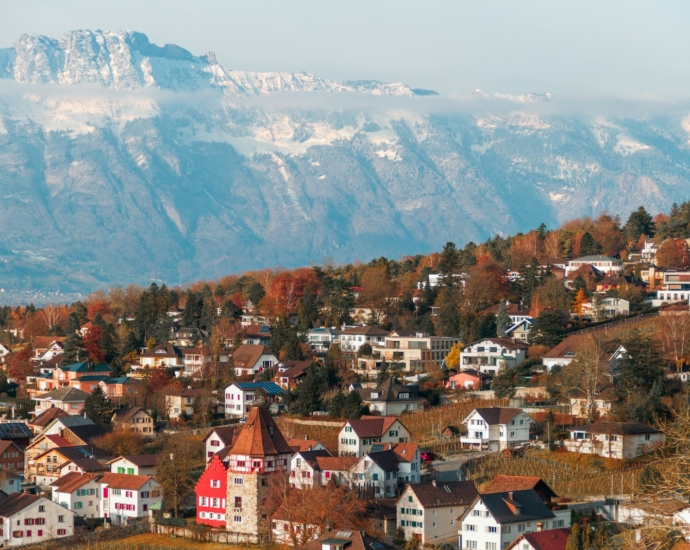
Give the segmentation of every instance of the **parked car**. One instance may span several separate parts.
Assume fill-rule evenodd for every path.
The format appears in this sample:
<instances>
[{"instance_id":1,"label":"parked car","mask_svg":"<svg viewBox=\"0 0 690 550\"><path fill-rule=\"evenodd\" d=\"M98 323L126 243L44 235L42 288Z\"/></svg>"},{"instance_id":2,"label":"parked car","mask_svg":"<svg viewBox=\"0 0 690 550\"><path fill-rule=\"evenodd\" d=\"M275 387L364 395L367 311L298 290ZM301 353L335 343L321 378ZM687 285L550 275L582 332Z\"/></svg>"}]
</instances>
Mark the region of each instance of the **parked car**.
<instances>
[{"instance_id":1,"label":"parked car","mask_svg":"<svg viewBox=\"0 0 690 550\"><path fill-rule=\"evenodd\" d=\"M420 454L421 461L426 462L430 462L437 458L436 457L435 453L434 453L430 451L425 451Z\"/></svg>"}]
</instances>

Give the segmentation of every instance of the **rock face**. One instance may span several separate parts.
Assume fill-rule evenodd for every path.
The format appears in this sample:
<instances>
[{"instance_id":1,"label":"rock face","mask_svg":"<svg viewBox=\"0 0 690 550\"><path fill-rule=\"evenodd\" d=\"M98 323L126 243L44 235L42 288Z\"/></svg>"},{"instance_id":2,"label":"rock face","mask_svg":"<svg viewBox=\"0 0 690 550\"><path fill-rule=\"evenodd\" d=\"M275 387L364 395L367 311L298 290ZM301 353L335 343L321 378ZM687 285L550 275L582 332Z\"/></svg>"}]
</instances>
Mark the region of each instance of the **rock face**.
<instances>
[{"instance_id":1,"label":"rock face","mask_svg":"<svg viewBox=\"0 0 690 550\"><path fill-rule=\"evenodd\" d=\"M32 34L20 37L13 48L0 50L0 274L4 287L87 290L104 283L161 280L171 283L214 277L244 269L281 265L291 266L329 259L340 261L423 252L440 248L448 239L460 243L537 227L542 221L551 227L568 218L607 211L625 216L642 203L653 213L688 198L690 123L678 116L635 119L542 115L524 111L525 105L554 102L547 93L518 96L478 93L474 101L508 101L513 107L491 114L462 114L429 109L424 90L372 81L332 82L308 74L250 73L223 69L211 54L198 57L175 45L155 46L143 34L127 32L75 31L58 40ZM263 96L309 91L315 102L288 108ZM400 96L344 109L352 97Z\"/></svg>"}]
</instances>

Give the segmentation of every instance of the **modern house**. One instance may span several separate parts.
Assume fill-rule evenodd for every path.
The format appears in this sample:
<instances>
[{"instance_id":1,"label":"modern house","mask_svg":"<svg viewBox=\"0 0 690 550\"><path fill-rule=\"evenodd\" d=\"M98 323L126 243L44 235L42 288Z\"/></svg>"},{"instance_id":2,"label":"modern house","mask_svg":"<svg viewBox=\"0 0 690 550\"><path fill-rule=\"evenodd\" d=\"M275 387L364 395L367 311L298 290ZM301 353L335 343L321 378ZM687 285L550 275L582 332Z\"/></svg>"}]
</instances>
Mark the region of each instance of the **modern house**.
<instances>
[{"instance_id":1,"label":"modern house","mask_svg":"<svg viewBox=\"0 0 690 550\"><path fill-rule=\"evenodd\" d=\"M522 409L516 408L488 407L490 408L476 408L462 421L467 427L467 434L461 437L461 443L470 447L485 448L493 452L520 446L529 441L529 431L532 420Z\"/></svg>"},{"instance_id":2,"label":"modern house","mask_svg":"<svg viewBox=\"0 0 690 550\"><path fill-rule=\"evenodd\" d=\"M332 344L337 338L337 332L335 329L327 327L311 328L307 333L307 341L316 353L326 353Z\"/></svg>"},{"instance_id":3,"label":"modern house","mask_svg":"<svg viewBox=\"0 0 690 550\"><path fill-rule=\"evenodd\" d=\"M374 389L368 388L361 388L357 390L364 404L369 406L370 412L375 413L379 413L383 416L390 416L399 415L405 412L411 412L423 409L427 400L418 395L418 388L407 386L401 383L394 377L390 377Z\"/></svg>"},{"instance_id":4,"label":"modern house","mask_svg":"<svg viewBox=\"0 0 690 550\"><path fill-rule=\"evenodd\" d=\"M409 484L405 489L397 501L398 517L398 526L404 530L406 540L416 537L421 545L439 544L445 542L454 543L456 539L459 525L458 519L474 501L478 494L476 487L472 481L443 482Z\"/></svg>"},{"instance_id":5,"label":"modern house","mask_svg":"<svg viewBox=\"0 0 690 550\"><path fill-rule=\"evenodd\" d=\"M527 344L520 342L516 342L507 338L486 338L472 343L464 347L460 355L460 370L469 369L478 370L482 373L493 375L497 374L502 367L513 367L520 363L526 359Z\"/></svg>"},{"instance_id":6,"label":"modern house","mask_svg":"<svg viewBox=\"0 0 690 550\"><path fill-rule=\"evenodd\" d=\"M348 352L357 352L363 345L368 344L373 347L376 346L383 346L385 338L390 332L378 327L370 326L360 326L356 327L350 327L343 330L338 333L336 343L338 343L343 351Z\"/></svg>"},{"instance_id":7,"label":"modern house","mask_svg":"<svg viewBox=\"0 0 690 550\"><path fill-rule=\"evenodd\" d=\"M621 459L630 459L650 453L664 443L665 439L664 434L660 431L644 424L631 422L597 422L590 425L575 428L570 431L570 438L564 441L564 445L569 451L590 454L596 454L603 457Z\"/></svg>"},{"instance_id":8,"label":"modern house","mask_svg":"<svg viewBox=\"0 0 690 550\"><path fill-rule=\"evenodd\" d=\"M84 406L86 399L91 394L81 390L69 387L66 387L54 390L33 398L37 403L34 414L38 414L52 407L57 407L62 409L72 415L79 415Z\"/></svg>"},{"instance_id":9,"label":"modern house","mask_svg":"<svg viewBox=\"0 0 690 550\"><path fill-rule=\"evenodd\" d=\"M589 255L569 261L566 270L566 276L570 276L571 274L584 266L589 266L593 267L599 272L611 276L621 275L625 269L622 260L600 255Z\"/></svg>"},{"instance_id":10,"label":"modern house","mask_svg":"<svg viewBox=\"0 0 690 550\"><path fill-rule=\"evenodd\" d=\"M517 538L523 534L551 529L569 527L571 522L571 511L566 507L549 509L534 489L490 494L479 494L461 517L461 523L458 530L458 538L459 548L497 550L506 548Z\"/></svg>"},{"instance_id":11,"label":"modern house","mask_svg":"<svg viewBox=\"0 0 690 550\"><path fill-rule=\"evenodd\" d=\"M382 360L389 364L400 365L406 373L420 373L429 372L432 368L445 365L445 359L453 346L459 342L458 338L450 337L431 336L423 332L403 331L395 331L384 337L383 347L376 349Z\"/></svg>"},{"instance_id":12,"label":"modern house","mask_svg":"<svg viewBox=\"0 0 690 550\"><path fill-rule=\"evenodd\" d=\"M265 381L267 382L235 382L226 387L224 391L225 399L225 413L226 417L243 417L248 415L252 407L259 403L272 403L280 400L285 392L283 389L274 382Z\"/></svg>"},{"instance_id":13,"label":"modern house","mask_svg":"<svg viewBox=\"0 0 690 550\"><path fill-rule=\"evenodd\" d=\"M373 446L378 443L406 443L410 441L411 435L409 431L397 417L380 417L364 416L357 420L349 420L341 430L339 434L338 456L350 456L360 458L371 451Z\"/></svg>"}]
</instances>

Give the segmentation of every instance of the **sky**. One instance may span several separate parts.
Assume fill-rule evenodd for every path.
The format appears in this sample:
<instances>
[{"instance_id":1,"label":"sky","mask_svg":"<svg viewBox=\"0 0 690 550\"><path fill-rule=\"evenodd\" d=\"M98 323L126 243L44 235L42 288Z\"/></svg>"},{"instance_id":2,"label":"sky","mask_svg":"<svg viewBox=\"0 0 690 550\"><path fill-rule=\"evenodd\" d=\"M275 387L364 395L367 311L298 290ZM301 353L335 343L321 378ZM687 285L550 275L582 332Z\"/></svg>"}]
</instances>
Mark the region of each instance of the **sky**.
<instances>
[{"instance_id":1,"label":"sky","mask_svg":"<svg viewBox=\"0 0 690 550\"><path fill-rule=\"evenodd\" d=\"M687 31L690 3L686 1L582 0L575 2L523 0L518 1L372 0L300 0L296 2L252 0L98 0L32 0L4 0L0 20L0 47L10 46L21 33L37 33L57 37L72 29L134 30L146 33L154 44L175 43L198 55L213 50L224 68L259 71L306 71L328 79L373 79L404 82L413 87L430 88L445 94L469 94L475 89L513 94L549 91L562 95L595 94L633 98L652 96L687 97L690 83L690 35Z\"/></svg>"}]
</instances>

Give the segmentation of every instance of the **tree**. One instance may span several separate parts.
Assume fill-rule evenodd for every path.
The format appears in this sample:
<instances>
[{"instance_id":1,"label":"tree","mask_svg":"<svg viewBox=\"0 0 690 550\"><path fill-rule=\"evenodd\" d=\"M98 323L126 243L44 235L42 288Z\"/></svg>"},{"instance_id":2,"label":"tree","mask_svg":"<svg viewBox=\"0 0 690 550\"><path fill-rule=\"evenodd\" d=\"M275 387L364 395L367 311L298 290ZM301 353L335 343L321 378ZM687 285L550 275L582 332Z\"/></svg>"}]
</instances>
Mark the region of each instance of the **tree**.
<instances>
[{"instance_id":1,"label":"tree","mask_svg":"<svg viewBox=\"0 0 690 550\"><path fill-rule=\"evenodd\" d=\"M34 374L34 368L31 360L33 355L32 351L30 347L26 347L16 353L14 353L10 356L8 366L8 373L10 377L18 382L22 382L26 380L26 377Z\"/></svg>"},{"instance_id":2,"label":"tree","mask_svg":"<svg viewBox=\"0 0 690 550\"><path fill-rule=\"evenodd\" d=\"M686 268L690 267L690 249L687 243L684 239L666 239L659 248L656 254L656 265L663 267L669 267Z\"/></svg>"},{"instance_id":3,"label":"tree","mask_svg":"<svg viewBox=\"0 0 690 550\"><path fill-rule=\"evenodd\" d=\"M668 315L663 315L659 317L659 328L657 335L663 348L666 359L673 363L680 372L690 357L690 317L681 313L676 315L671 310Z\"/></svg>"},{"instance_id":4,"label":"tree","mask_svg":"<svg viewBox=\"0 0 690 550\"><path fill-rule=\"evenodd\" d=\"M459 342L453 345L445 359L446 367L450 369L455 369L459 368L460 354L462 351L462 344L463 343Z\"/></svg>"},{"instance_id":5,"label":"tree","mask_svg":"<svg viewBox=\"0 0 690 550\"><path fill-rule=\"evenodd\" d=\"M405 530L401 527L396 527L392 540L393 545L397 548L402 549L406 545Z\"/></svg>"},{"instance_id":6,"label":"tree","mask_svg":"<svg viewBox=\"0 0 690 550\"><path fill-rule=\"evenodd\" d=\"M600 387L609 380L609 373L606 367L606 358L603 348L603 344L596 335L588 334L583 336L581 342L576 351L576 359L562 369L572 376L572 380L576 382L574 389L579 389L585 397L587 416L588 420L595 420L597 416L596 403L596 398Z\"/></svg>"},{"instance_id":7,"label":"tree","mask_svg":"<svg viewBox=\"0 0 690 550\"><path fill-rule=\"evenodd\" d=\"M144 438L141 434L129 430L123 427L123 428L116 429L99 437L94 440L94 446L115 457L126 455L139 455L144 453L145 447L145 442Z\"/></svg>"},{"instance_id":8,"label":"tree","mask_svg":"<svg viewBox=\"0 0 690 550\"><path fill-rule=\"evenodd\" d=\"M578 523L572 525L571 533L568 537L565 550L586 550L583 543L582 531Z\"/></svg>"},{"instance_id":9,"label":"tree","mask_svg":"<svg viewBox=\"0 0 690 550\"><path fill-rule=\"evenodd\" d=\"M628 243L637 243L643 235L653 237L655 232L655 224L653 221L652 217L643 206L640 206L637 211L631 213L623 229L625 237Z\"/></svg>"},{"instance_id":10,"label":"tree","mask_svg":"<svg viewBox=\"0 0 690 550\"><path fill-rule=\"evenodd\" d=\"M113 415L114 407L100 386L96 386L92 391L90 396L86 398L83 409L80 412L80 414L85 414L96 424L110 424Z\"/></svg>"},{"instance_id":11,"label":"tree","mask_svg":"<svg viewBox=\"0 0 690 550\"><path fill-rule=\"evenodd\" d=\"M580 240L579 249L579 256L582 257L590 255L598 255L602 254L604 250L602 245L597 241L593 237L590 232L585 232L582 236Z\"/></svg>"},{"instance_id":12,"label":"tree","mask_svg":"<svg viewBox=\"0 0 690 550\"><path fill-rule=\"evenodd\" d=\"M507 312L507 308L505 302L501 301L499 305L498 313L496 317L496 335L499 337L504 337L507 330L512 324L511 319Z\"/></svg>"},{"instance_id":13,"label":"tree","mask_svg":"<svg viewBox=\"0 0 690 550\"><path fill-rule=\"evenodd\" d=\"M625 351L618 365L618 375L615 379L617 392L620 399L629 402L632 395L639 391L649 393L656 383L664 383L665 363L661 346L656 339L635 329L623 340L622 345Z\"/></svg>"},{"instance_id":14,"label":"tree","mask_svg":"<svg viewBox=\"0 0 690 550\"><path fill-rule=\"evenodd\" d=\"M205 427L209 426L213 418L215 411L215 407L216 399L212 393L208 391L203 391L196 395L193 402L193 420L195 424Z\"/></svg>"},{"instance_id":15,"label":"tree","mask_svg":"<svg viewBox=\"0 0 690 550\"><path fill-rule=\"evenodd\" d=\"M459 255L456 246L453 242L447 242L444 246L439 263L437 267L440 273L446 278L452 278L453 274L457 269L459 265Z\"/></svg>"},{"instance_id":16,"label":"tree","mask_svg":"<svg viewBox=\"0 0 690 550\"><path fill-rule=\"evenodd\" d=\"M68 336L63 345L63 353L61 357L60 364L62 366L73 364L79 361L80 353L83 347L82 337L78 331L76 332L68 332Z\"/></svg>"},{"instance_id":17,"label":"tree","mask_svg":"<svg viewBox=\"0 0 690 550\"><path fill-rule=\"evenodd\" d=\"M494 377L491 384L491 388L494 392L495 397L499 399L507 398L511 398L515 396L516 392L515 378L516 372L514 368L503 367Z\"/></svg>"},{"instance_id":18,"label":"tree","mask_svg":"<svg viewBox=\"0 0 690 550\"><path fill-rule=\"evenodd\" d=\"M404 550L420 550L421 546L419 539L415 536L411 536L409 540L407 540L407 542L404 548Z\"/></svg>"},{"instance_id":19,"label":"tree","mask_svg":"<svg viewBox=\"0 0 690 550\"><path fill-rule=\"evenodd\" d=\"M203 444L194 436L178 434L166 439L161 450L161 459L157 469L157 480L161 486L165 505L173 511L174 517L178 517L180 505L189 495L193 494L195 480L193 476L196 465L203 457Z\"/></svg>"},{"instance_id":20,"label":"tree","mask_svg":"<svg viewBox=\"0 0 690 550\"><path fill-rule=\"evenodd\" d=\"M316 363L312 363L307 370L305 378L298 387L298 393L297 398L294 404L294 409L296 413L304 416L308 416L322 407L321 393L324 388L324 381L322 367Z\"/></svg>"},{"instance_id":21,"label":"tree","mask_svg":"<svg viewBox=\"0 0 690 550\"><path fill-rule=\"evenodd\" d=\"M578 316L582 315L583 310L583 306L587 301L587 297L583 289L581 287L577 293L573 305L573 312Z\"/></svg>"},{"instance_id":22,"label":"tree","mask_svg":"<svg viewBox=\"0 0 690 550\"><path fill-rule=\"evenodd\" d=\"M562 341L565 335L565 329L561 317L558 313L551 311L543 311L534 321L530 329L528 337L528 342L532 345L543 345L552 348Z\"/></svg>"}]
</instances>

